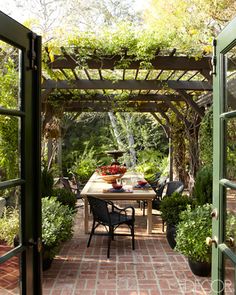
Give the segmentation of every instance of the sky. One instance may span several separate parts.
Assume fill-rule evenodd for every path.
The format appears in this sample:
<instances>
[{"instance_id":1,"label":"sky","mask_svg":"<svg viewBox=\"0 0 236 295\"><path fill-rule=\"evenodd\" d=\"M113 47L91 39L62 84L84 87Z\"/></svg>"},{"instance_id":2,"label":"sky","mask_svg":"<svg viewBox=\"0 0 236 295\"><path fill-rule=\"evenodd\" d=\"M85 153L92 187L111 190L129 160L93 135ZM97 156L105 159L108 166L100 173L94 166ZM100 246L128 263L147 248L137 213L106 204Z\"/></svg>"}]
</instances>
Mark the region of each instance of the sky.
<instances>
[{"instance_id":1,"label":"sky","mask_svg":"<svg viewBox=\"0 0 236 295\"><path fill-rule=\"evenodd\" d=\"M1 10L2 11L6 14L7 14L16 20L21 23L28 19L30 17L21 7L17 7L16 2L20 3L18 4L22 4L27 1L23 0L19 1L15 0L0 0L0 4ZM136 0L134 6L134 10L138 12L144 10L148 5L149 0ZM97 1L99 0L95 0L93 1Z\"/></svg>"}]
</instances>

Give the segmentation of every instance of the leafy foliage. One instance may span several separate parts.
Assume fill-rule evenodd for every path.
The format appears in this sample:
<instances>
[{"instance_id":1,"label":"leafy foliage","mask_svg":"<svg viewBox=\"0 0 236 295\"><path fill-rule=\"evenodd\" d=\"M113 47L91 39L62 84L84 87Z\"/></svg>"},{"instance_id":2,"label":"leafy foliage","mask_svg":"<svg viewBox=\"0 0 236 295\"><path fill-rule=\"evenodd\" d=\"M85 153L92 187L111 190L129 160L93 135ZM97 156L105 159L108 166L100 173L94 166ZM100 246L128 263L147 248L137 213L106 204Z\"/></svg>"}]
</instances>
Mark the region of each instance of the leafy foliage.
<instances>
[{"instance_id":1,"label":"leafy foliage","mask_svg":"<svg viewBox=\"0 0 236 295\"><path fill-rule=\"evenodd\" d=\"M234 120L228 120L227 123L227 130L226 134L227 140L226 153L227 165L227 169L226 174L227 172L227 178L232 179L234 179L236 171L236 166L235 149L236 133L235 135L236 125L236 121Z\"/></svg>"},{"instance_id":2,"label":"leafy foliage","mask_svg":"<svg viewBox=\"0 0 236 295\"><path fill-rule=\"evenodd\" d=\"M190 259L195 262L211 262L211 248L206 243L206 237L212 236L212 221L210 216L212 209L212 205L206 204L202 206L197 206L195 209L191 210L190 206L184 211L180 214L180 221L177 226L176 245L175 249Z\"/></svg>"},{"instance_id":3,"label":"leafy foliage","mask_svg":"<svg viewBox=\"0 0 236 295\"><path fill-rule=\"evenodd\" d=\"M202 120L200 127L199 133L200 157L201 160L203 165L212 166L213 158L213 108L211 107L206 114Z\"/></svg>"},{"instance_id":4,"label":"leafy foliage","mask_svg":"<svg viewBox=\"0 0 236 295\"><path fill-rule=\"evenodd\" d=\"M95 170L99 163L95 156L95 152L93 148L88 149L87 147L86 147L82 155L78 155L75 151L74 156L75 158L74 165L71 167L70 172L76 175L79 179L79 181L83 183L87 181L91 176Z\"/></svg>"},{"instance_id":5,"label":"leafy foliage","mask_svg":"<svg viewBox=\"0 0 236 295\"><path fill-rule=\"evenodd\" d=\"M67 240L72 237L73 229L74 211L67 206L62 205L54 196L50 198L46 197L42 199L42 240L44 245L44 249L46 249L49 256L49 258L53 258L58 251L59 247L62 242ZM19 210L12 208L6 208L2 218L0 218L0 239L6 241L8 245L13 245L14 239L19 233Z\"/></svg>"},{"instance_id":6,"label":"leafy foliage","mask_svg":"<svg viewBox=\"0 0 236 295\"><path fill-rule=\"evenodd\" d=\"M181 51L190 52L196 56L201 56L204 52L208 55L211 51L212 38L217 35L219 31L221 31L224 25L233 17L233 13L236 4L234 0L222 0L218 1L212 0L171 0L167 2L162 0L152 0L149 9L147 9L145 16L145 20L149 27L152 29L158 28L159 34L167 36L167 39L170 39L173 46Z\"/></svg>"},{"instance_id":7,"label":"leafy foliage","mask_svg":"<svg viewBox=\"0 0 236 295\"><path fill-rule=\"evenodd\" d=\"M42 170L41 177L41 193L42 197L47 197L52 195L54 181L53 176L53 174L51 170L48 170L46 166L44 166Z\"/></svg>"},{"instance_id":8,"label":"leafy foliage","mask_svg":"<svg viewBox=\"0 0 236 295\"><path fill-rule=\"evenodd\" d=\"M13 208L7 208L5 207L3 214L3 215L0 219L0 240L2 240L6 241L8 245L13 246L14 242L14 238L19 234L19 225L20 227L19 220L19 212L17 209Z\"/></svg>"},{"instance_id":9,"label":"leafy foliage","mask_svg":"<svg viewBox=\"0 0 236 295\"><path fill-rule=\"evenodd\" d=\"M196 200L197 204L202 205L208 203L212 203L212 199L213 179L213 174L212 167L211 167L205 166L207 167L202 167L198 172L196 178L193 191L193 196Z\"/></svg>"},{"instance_id":10,"label":"leafy foliage","mask_svg":"<svg viewBox=\"0 0 236 295\"><path fill-rule=\"evenodd\" d=\"M232 237L235 241L236 237L236 216L235 212L227 212L226 225L226 237Z\"/></svg>"},{"instance_id":11,"label":"leafy foliage","mask_svg":"<svg viewBox=\"0 0 236 295\"><path fill-rule=\"evenodd\" d=\"M57 189L53 189L52 193L53 197L54 195L58 201L63 205L67 205L69 208L74 209L77 199L76 194L73 193L66 189L62 188L55 188Z\"/></svg>"},{"instance_id":12,"label":"leafy foliage","mask_svg":"<svg viewBox=\"0 0 236 295\"><path fill-rule=\"evenodd\" d=\"M19 153L18 136L18 119L15 117L4 116L0 116L0 174L3 180L13 178L17 178L19 175L19 164L18 157ZM5 47L5 60L1 61L0 78L0 106L7 108L17 108L18 86L18 72L17 65L13 58L9 52L12 51L12 47ZM1 44L4 49L4 44Z\"/></svg>"},{"instance_id":13,"label":"leafy foliage","mask_svg":"<svg viewBox=\"0 0 236 295\"><path fill-rule=\"evenodd\" d=\"M187 195L183 195L177 192L175 192L169 197L164 197L160 204L161 218L169 225L177 225L179 221L180 217L179 216L181 212L187 209L187 205L193 205L193 199Z\"/></svg>"},{"instance_id":14,"label":"leafy foliage","mask_svg":"<svg viewBox=\"0 0 236 295\"><path fill-rule=\"evenodd\" d=\"M62 205L61 203L57 201L57 198L53 197L46 197L42 199L42 240L44 244L45 249L50 250L50 256L52 256L48 258L53 258L58 250L59 247L62 242L67 240L72 237L73 230L72 225L73 227L74 212L67 206Z\"/></svg>"}]
</instances>

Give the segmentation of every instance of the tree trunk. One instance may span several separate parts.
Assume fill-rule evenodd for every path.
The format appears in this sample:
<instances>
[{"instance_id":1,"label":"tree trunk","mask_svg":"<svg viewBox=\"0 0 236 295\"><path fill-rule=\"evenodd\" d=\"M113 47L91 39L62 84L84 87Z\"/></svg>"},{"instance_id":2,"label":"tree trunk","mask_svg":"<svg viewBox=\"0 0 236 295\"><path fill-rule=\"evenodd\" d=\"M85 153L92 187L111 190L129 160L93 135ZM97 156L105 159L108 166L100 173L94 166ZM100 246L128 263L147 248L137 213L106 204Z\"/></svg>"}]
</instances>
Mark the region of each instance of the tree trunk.
<instances>
[{"instance_id":1,"label":"tree trunk","mask_svg":"<svg viewBox=\"0 0 236 295\"><path fill-rule=\"evenodd\" d=\"M129 152L131 157L130 158L130 163L131 167L133 167L135 166L137 161L136 152L134 148L134 143L135 145L133 133L131 129L131 124L132 118L129 112L125 114L126 130L127 138L128 142Z\"/></svg>"},{"instance_id":2,"label":"tree trunk","mask_svg":"<svg viewBox=\"0 0 236 295\"><path fill-rule=\"evenodd\" d=\"M123 149L123 144L121 139L121 135L120 134L118 125L117 120L113 112L108 112L108 114L113 130L115 138L116 138L118 149L121 150Z\"/></svg>"},{"instance_id":3,"label":"tree trunk","mask_svg":"<svg viewBox=\"0 0 236 295\"><path fill-rule=\"evenodd\" d=\"M172 181L173 181L173 149L172 140L170 136L169 139L169 180Z\"/></svg>"},{"instance_id":4,"label":"tree trunk","mask_svg":"<svg viewBox=\"0 0 236 295\"><path fill-rule=\"evenodd\" d=\"M188 130L189 146L189 192L191 193L193 189L194 185L194 181L196 176L197 171L198 171L200 166L199 151L199 144L198 140L199 130L199 123L198 125L194 125L192 129L190 130Z\"/></svg>"}]
</instances>

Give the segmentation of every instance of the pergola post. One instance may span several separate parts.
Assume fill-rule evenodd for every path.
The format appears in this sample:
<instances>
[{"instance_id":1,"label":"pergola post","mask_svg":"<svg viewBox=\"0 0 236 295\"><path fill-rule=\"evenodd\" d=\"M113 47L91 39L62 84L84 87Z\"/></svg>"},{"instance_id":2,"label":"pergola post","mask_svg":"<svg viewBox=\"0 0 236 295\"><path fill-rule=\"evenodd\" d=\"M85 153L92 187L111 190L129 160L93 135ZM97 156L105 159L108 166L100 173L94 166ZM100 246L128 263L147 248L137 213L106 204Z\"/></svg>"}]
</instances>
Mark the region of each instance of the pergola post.
<instances>
[{"instance_id":1,"label":"pergola post","mask_svg":"<svg viewBox=\"0 0 236 295\"><path fill-rule=\"evenodd\" d=\"M47 145L47 165L49 169L51 165L51 162L53 154L53 145L52 138L48 138Z\"/></svg>"},{"instance_id":2,"label":"pergola post","mask_svg":"<svg viewBox=\"0 0 236 295\"><path fill-rule=\"evenodd\" d=\"M169 138L169 180L172 181L173 181L173 152L172 139L170 135Z\"/></svg>"},{"instance_id":3,"label":"pergola post","mask_svg":"<svg viewBox=\"0 0 236 295\"><path fill-rule=\"evenodd\" d=\"M164 114L166 113L161 113L162 117L165 118L166 122L166 124L163 124L161 120L155 113L151 113L153 117L157 120L162 127L165 132L167 139L168 137L169 152L168 156L169 160L169 180L172 181L173 179L173 148L171 134L171 126L169 122L169 118Z\"/></svg>"},{"instance_id":4,"label":"pergola post","mask_svg":"<svg viewBox=\"0 0 236 295\"><path fill-rule=\"evenodd\" d=\"M61 135L58 139L57 146L57 162L60 174L61 176L62 174L62 140Z\"/></svg>"}]
</instances>

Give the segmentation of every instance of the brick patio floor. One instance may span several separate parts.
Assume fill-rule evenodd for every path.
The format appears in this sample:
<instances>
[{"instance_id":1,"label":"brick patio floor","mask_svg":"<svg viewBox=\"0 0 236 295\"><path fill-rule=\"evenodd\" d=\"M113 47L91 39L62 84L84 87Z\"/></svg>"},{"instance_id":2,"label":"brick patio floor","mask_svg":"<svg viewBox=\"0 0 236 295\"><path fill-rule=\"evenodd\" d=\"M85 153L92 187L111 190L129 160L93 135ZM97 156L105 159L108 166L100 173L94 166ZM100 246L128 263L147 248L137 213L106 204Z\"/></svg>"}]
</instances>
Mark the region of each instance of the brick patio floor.
<instances>
[{"instance_id":1,"label":"brick patio floor","mask_svg":"<svg viewBox=\"0 0 236 295\"><path fill-rule=\"evenodd\" d=\"M166 240L165 234L161 230L161 220L159 216L153 216L153 234L149 235L146 234L146 218L142 216L140 209L136 207L136 249L132 251L130 237L120 236L116 236L111 245L111 258L107 259L106 255L107 247L107 236L94 236L92 240L89 248L86 247L88 236L83 233L83 209L79 207L77 215L74 234L73 238L64 244L59 254L54 260L50 269L43 272L43 295L168 295L173 294L177 295L182 294L187 295L210 294L210 278L203 278L194 276L189 268L185 258L170 248ZM1 276L1 281L5 281L5 286L0 285L0 295L18 294L18 289L14 287L14 282L8 285L6 283L10 275L5 273L5 277ZM125 231L125 227L120 230Z\"/></svg>"},{"instance_id":2,"label":"brick patio floor","mask_svg":"<svg viewBox=\"0 0 236 295\"><path fill-rule=\"evenodd\" d=\"M51 269L44 272L44 280L43 287L44 295L157 295L184 294L188 295L193 294L210 294L210 278L201 278L193 275L184 257L171 249L166 240L165 234L161 230L161 220L159 216L154 216L153 221L154 229L151 235L146 235L146 217L143 217L140 209L136 208L136 228L135 233L136 245L136 249L132 251L130 237L116 236L111 245L111 256L108 260L106 256L107 246L107 236L93 236L90 247L86 247L88 236L83 233L83 210L81 207L78 211L74 235L72 239L64 245L60 253L53 262ZM121 231L126 230L122 228Z\"/></svg>"}]
</instances>

